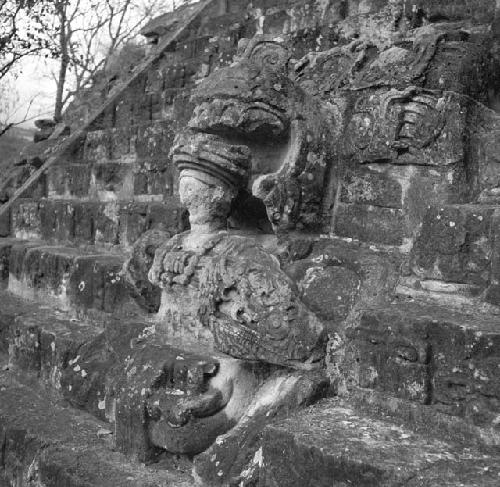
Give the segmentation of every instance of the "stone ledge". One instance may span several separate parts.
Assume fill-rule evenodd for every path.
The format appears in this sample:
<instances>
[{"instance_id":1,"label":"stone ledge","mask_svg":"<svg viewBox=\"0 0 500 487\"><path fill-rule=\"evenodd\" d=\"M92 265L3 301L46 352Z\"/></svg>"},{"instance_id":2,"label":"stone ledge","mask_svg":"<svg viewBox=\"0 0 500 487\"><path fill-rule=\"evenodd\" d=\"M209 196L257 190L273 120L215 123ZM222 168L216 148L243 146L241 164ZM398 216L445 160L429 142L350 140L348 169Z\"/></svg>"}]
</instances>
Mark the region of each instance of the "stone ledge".
<instances>
[{"instance_id":1,"label":"stone ledge","mask_svg":"<svg viewBox=\"0 0 500 487\"><path fill-rule=\"evenodd\" d=\"M500 453L500 430L494 426L484 427L479 427L462 418L439 412L430 405L424 405L398 398L385 393L367 389L356 388L351 390L349 396L349 402L356 405L356 410L364 414L403 424L413 431L425 435L437 436L444 441L450 441L471 447Z\"/></svg>"},{"instance_id":2,"label":"stone ledge","mask_svg":"<svg viewBox=\"0 0 500 487\"><path fill-rule=\"evenodd\" d=\"M258 460L261 466L260 486L314 487L326 487L352 485L360 486L424 486L428 487L455 486L480 487L497 486L500 478L500 470L497 456L492 456L435 439L426 438L391 422L365 416L338 399L324 400L278 424L267 427L264 434L262 451Z\"/></svg>"},{"instance_id":3,"label":"stone ledge","mask_svg":"<svg viewBox=\"0 0 500 487\"><path fill-rule=\"evenodd\" d=\"M10 485L26 486L35 484L50 487L191 487L194 483L190 475L184 472L159 470L147 468L112 450L112 435L108 425L95 419L88 414L71 409L49 397L46 391L39 388L36 383L21 383L13 372L0 372L0 386L2 399L0 403L0 443L2 447L2 462L0 466L0 484L4 480Z\"/></svg>"},{"instance_id":4,"label":"stone ledge","mask_svg":"<svg viewBox=\"0 0 500 487\"><path fill-rule=\"evenodd\" d=\"M17 201L12 210L12 235L19 239L40 240L62 244L97 246L104 249L117 249L130 247L145 231L161 228L173 234L183 231L185 227L184 211L176 198L163 199L159 194L160 201L152 201L157 196L153 195L148 197L143 201L91 201L80 199L52 199L37 201L26 199Z\"/></svg>"},{"instance_id":5,"label":"stone ledge","mask_svg":"<svg viewBox=\"0 0 500 487\"><path fill-rule=\"evenodd\" d=\"M103 332L103 326L99 323L83 322L72 319L64 313L41 304L30 302L15 296L8 292L0 292L0 335L3 339L1 350L5 351L8 347L9 357L9 367L20 371L31 372L39 377L44 383L57 390L61 388L60 382L62 370L68 366L68 362L76 357L81 346L94 339Z\"/></svg>"},{"instance_id":6,"label":"stone ledge","mask_svg":"<svg viewBox=\"0 0 500 487\"><path fill-rule=\"evenodd\" d=\"M341 368L348 387L359 387L385 393L423 405L430 405L437 411L469 420L477 426L488 428L495 426L499 413L498 404L500 389L497 377L500 364L500 315L459 312L448 307L403 300L398 300L386 305L360 310L357 318L345 331L345 353L341 360Z\"/></svg>"},{"instance_id":7,"label":"stone ledge","mask_svg":"<svg viewBox=\"0 0 500 487\"><path fill-rule=\"evenodd\" d=\"M124 284L119 275L124 261L124 256L93 249L83 249L59 246L49 246L41 243L9 240L4 248L9 249L9 268L8 289L18 296L52 305L57 308L75 312L79 314L93 312L117 312L127 299L128 295ZM4 241L0 239L0 249Z\"/></svg>"}]
</instances>

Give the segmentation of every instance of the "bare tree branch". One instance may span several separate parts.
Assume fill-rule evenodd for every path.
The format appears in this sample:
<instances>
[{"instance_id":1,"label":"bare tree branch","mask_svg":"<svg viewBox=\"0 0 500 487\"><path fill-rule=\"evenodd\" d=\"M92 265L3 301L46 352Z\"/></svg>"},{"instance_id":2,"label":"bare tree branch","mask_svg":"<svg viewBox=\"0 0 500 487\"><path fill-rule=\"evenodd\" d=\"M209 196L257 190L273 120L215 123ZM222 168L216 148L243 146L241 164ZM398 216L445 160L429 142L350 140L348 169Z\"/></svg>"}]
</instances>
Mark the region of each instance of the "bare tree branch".
<instances>
[{"instance_id":1,"label":"bare tree branch","mask_svg":"<svg viewBox=\"0 0 500 487\"><path fill-rule=\"evenodd\" d=\"M157 8L164 3L159 0L143 0L136 2L132 0L104 0L99 3L88 0L56 0L59 7L63 2L68 8L65 19L66 27L66 37L59 35L59 43L65 42L66 46L58 46L61 53L61 62L58 85L57 106L65 108L75 93L90 85L97 74L107 66L106 60L110 58L128 42L136 36L142 27L157 13ZM71 85L63 75L63 71L71 74ZM66 55L69 59L67 65L63 66L63 60Z\"/></svg>"}]
</instances>

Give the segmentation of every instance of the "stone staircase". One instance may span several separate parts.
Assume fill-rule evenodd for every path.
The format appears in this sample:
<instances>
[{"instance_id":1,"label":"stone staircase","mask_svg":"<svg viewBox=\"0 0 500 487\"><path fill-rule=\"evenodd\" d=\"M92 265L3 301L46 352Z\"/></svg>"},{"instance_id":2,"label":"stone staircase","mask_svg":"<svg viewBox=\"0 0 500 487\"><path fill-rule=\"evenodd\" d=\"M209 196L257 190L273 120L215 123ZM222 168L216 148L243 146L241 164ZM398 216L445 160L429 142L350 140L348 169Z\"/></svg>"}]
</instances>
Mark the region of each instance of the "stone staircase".
<instances>
[{"instance_id":1,"label":"stone staircase","mask_svg":"<svg viewBox=\"0 0 500 487\"><path fill-rule=\"evenodd\" d=\"M315 405L267 427L254 457L254 464L260 475L259 485L272 486L379 486L497 486L499 477L500 435L498 428L497 371L500 360L498 349L500 317L486 314L469 314L444 307L401 298L390 305L363 310L346 333L344 346L330 352L346 381L339 389L340 396L322 400ZM148 325L138 319L109 317L103 322L95 317L74 319L74 314L58 310L52 305L28 300L1 291L0 348L2 360L0 418L2 437L2 465L7 485L26 485L38 481L50 486L111 485L136 486L195 485L186 463L174 468L175 460L162 458L160 463L147 468L114 451L112 412L106 399L106 387L95 363L106 371L106 357L89 360L93 343L106 338L118 348L117 336L123 335L122 343ZM194 459L194 470L206 480L201 485L217 485L222 474L217 463L242 452L226 447L223 439L210 451L210 459L204 453Z\"/></svg>"},{"instance_id":2,"label":"stone staircase","mask_svg":"<svg viewBox=\"0 0 500 487\"><path fill-rule=\"evenodd\" d=\"M498 464L499 447L497 371L500 363L498 349L499 315L458 312L451 308L401 298L388 306L362 310L355 324L347 330L345 348L337 350L338 366L343 368L349 393L336 398L323 400L314 406L267 428L265 432L259 459L264 476L263 485L312 486L397 486L498 486L500 475Z\"/></svg>"},{"instance_id":3,"label":"stone staircase","mask_svg":"<svg viewBox=\"0 0 500 487\"><path fill-rule=\"evenodd\" d=\"M150 113L147 120L106 128L90 127L72 155L53 163L35 189L13 202L8 223L1 223L0 259L0 486L92 487L237 486L281 487L416 486L484 487L500 485L500 336L498 222L499 204L463 198L457 203L432 203L443 192L429 167L405 186L407 167L392 169L397 176L369 170L341 183L346 190L339 195L336 234L347 239L328 238L328 245L317 251L304 250L325 239L317 235L298 243L287 272L304 286L303 300L337 331L331 333L326 366L333 386L321 401L297 413L285 415L266 427L256 445L221 436L209 451L190 459L174 457L159 451L147 466L131 457L130 445L139 434L132 424L117 426L113 391L117 364L123 365L131 346L151 323L151 316L137 310L119 273L133 243L146 231L156 229L175 234L185 228L185 217L175 194L175 178L167 161L179 111L171 119L159 121ZM175 111L174 96L187 87L178 73L199 64L188 54L189 62L168 65L163 80L165 93L172 95L163 112ZM404 202L430 186L434 192L428 208L418 207L404 222ZM185 51L205 52L211 36L203 35L184 45ZM132 111L123 101L116 120L128 122ZM266 19L273 29L284 15L284 7ZM236 468L250 451L254 459L243 473ZM213 23L239 19L238 9L224 17L214 17ZM147 76L150 87L161 69L157 66ZM357 291L360 304L352 309L352 289ZM303 284L315 273L319 276L314 287ZM227 53L236 49L232 37L227 37ZM154 105L152 92L147 106ZM355 271L364 278L358 283ZM446 174L440 180L454 180Z\"/></svg>"},{"instance_id":4,"label":"stone staircase","mask_svg":"<svg viewBox=\"0 0 500 487\"><path fill-rule=\"evenodd\" d=\"M307 409L268 427L265 431L258 457L262 485L313 486L491 486L500 484L499 456L500 452L500 391L498 379L500 364L500 315L497 298L498 204L463 203L450 205L429 205L409 256L404 259L395 295L382 303L361 306L346 322L341 335L331 345L329 360L338 377L338 397L326 399Z\"/></svg>"}]
</instances>

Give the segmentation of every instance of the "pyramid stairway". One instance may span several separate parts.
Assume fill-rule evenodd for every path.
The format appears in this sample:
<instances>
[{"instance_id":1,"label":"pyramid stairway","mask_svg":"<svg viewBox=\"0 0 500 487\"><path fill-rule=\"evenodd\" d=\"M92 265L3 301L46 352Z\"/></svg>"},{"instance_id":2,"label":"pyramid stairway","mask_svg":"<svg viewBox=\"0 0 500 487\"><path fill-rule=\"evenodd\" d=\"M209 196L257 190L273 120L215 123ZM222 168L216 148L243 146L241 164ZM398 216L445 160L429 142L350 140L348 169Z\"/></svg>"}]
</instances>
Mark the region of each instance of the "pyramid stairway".
<instances>
[{"instance_id":1,"label":"pyramid stairway","mask_svg":"<svg viewBox=\"0 0 500 487\"><path fill-rule=\"evenodd\" d=\"M480 282L472 272L468 283L424 284L429 282L422 259L422 244L417 240L406 275L399 279L398 293L387 302L361 308L348 321L340 342L329 350L329 365L337 370L336 394L294 415L275 421L264 430L254 462L261 486L497 486L500 481L500 409L498 373L500 366L500 315L491 301L492 278ZM116 451L113 417L104 398L105 385L94 364L82 362L97 339L116 343L119 335L125 342L150 324L147 315L129 312L127 290L118 277L125 254L124 247L87 241L76 246L73 234L64 228L66 239L42 238L49 235L39 211L43 204L68 205L68 200L48 199L43 202L19 201L19 208L38 206L28 227L26 218L18 228L14 217L13 235L40 239L5 238L0 241L1 282L0 351L2 358L0 420L2 435L2 467L6 485L29 485L36 480L44 485L83 486L128 485L132 486L195 485L190 462L179 465L171 459L146 467ZM431 209L420 233L423 238L435 222L453 229L470 243L476 238L490 260L478 258L478 248L459 246L461 265L467 265L467 255L484 263L483 268L468 266L482 274L495 263L492 219L479 229L460 215L494 215L491 206L453 205L447 208ZM223 439L212 448L210 460L203 454L194 459L195 478L204 477L203 485L221 485L217 462L239 453L225 447ZM433 259L427 248L425 261L433 272L444 262L435 246ZM241 485L225 475L226 485ZM371 248L383 261L384 250ZM69 208L86 203L72 199ZM106 368L105 356L98 365Z\"/></svg>"},{"instance_id":2,"label":"pyramid stairway","mask_svg":"<svg viewBox=\"0 0 500 487\"><path fill-rule=\"evenodd\" d=\"M171 121L158 120L150 113L148 120L125 128L103 130L87 126L75 153L51 162L50 168L31 190L11 203L9 218L0 217L0 291L0 486L26 487L166 487L209 486L308 487L387 486L430 487L484 487L500 485L500 286L498 240L498 204L467 203L429 207L411 254L400 256L405 263L395 292L386 301L363 305L351 312L342 331L329 342L328 371L334 380L328 396L299 412L275 420L265 428L249 469L244 471L220 470L246 454L244 443L235 448L221 437L209 452L188 460L161 454L148 466L129 455L115 430L113 405L106 400L111 364L125 359L131 343L151 322L151 317L135 308L119 272L133 243L147 230L160 229L174 235L185 227L185 217L175 196L173 175L158 168L159 161L166 159L175 128ZM347 231L342 236L364 239L366 221L381 226L371 217L364 219L356 236L348 202L343 202ZM367 243L363 251L384 262L386 248ZM109 355L93 356L95 343L106 343ZM355 202L368 215L375 205ZM384 211L396 227L398 212ZM400 246L399 235L385 244ZM162 143L151 147L149 134ZM342 242L356 252L359 244Z\"/></svg>"},{"instance_id":3,"label":"pyramid stairway","mask_svg":"<svg viewBox=\"0 0 500 487\"><path fill-rule=\"evenodd\" d=\"M498 316L470 314L431 304L400 298L390 305L363 310L355 326L347 332L348 347L337 355L339 369L344 368L348 392L322 400L298 413L275 421L265 429L254 461L262 486L498 486L500 475L500 437L495 389L498 380L500 325ZM0 387L2 400L0 404L1 462L5 485L20 485L77 486L195 486L189 463L176 464L172 459L159 458L159 462L146 466L116 451L113 422L105 403L99 373L81 359L95 340L114 334L114 341L127 328L148 326L136 318L99 320L96 316L75 318L73 313L2 291L0 327ZM220 441L211 451L210 460L201 455L193 460L195 469L206 481L195 485L219 485L218 461L239 454Z\"/></svg>"},{"instance_id":4,"label":"pyramid stairway","mask_svg":"<svg viewBox=\"0 0 500 487\"><path fill-rule=\"evenodd\" d=\"M91 131L79 158L52 166L42 187L44 197L18 199L11 210L10 235L0 240L0 355L2 362L0 377L0 464L4 485L85 486L135 486L242 485L306 487L369 486L500 486L500 314L498 310L497 205L479 203L430 207L393 297L387 302L359 309L349 318L337 349L330 348L329 365L338 381L335 393L300 412L273 422L265 429L254 457L253 471L235 473L218 469L220 462L236 461L240 452L217 442L209 452L187 461L160 455L157 463L145 466L119 451L110 405L105 402L108 357L95 357L88 363L81 362L100 339L114 344L121 335L121 353L126 355L127 341L150 324L150 317L135 309L119 272L134 241L148 229L161 229L174 235L186 224L176 199L161 192L172 183L151 179L132 162L143 149L137 134L135 145L120 146L107 132ZM136 129L138 134L150 131L170 133L168 124L153 121ZM384 260L384 248L365 247ZM140 156L148 162L146 151Z\"/></svg>"}]
</instances>

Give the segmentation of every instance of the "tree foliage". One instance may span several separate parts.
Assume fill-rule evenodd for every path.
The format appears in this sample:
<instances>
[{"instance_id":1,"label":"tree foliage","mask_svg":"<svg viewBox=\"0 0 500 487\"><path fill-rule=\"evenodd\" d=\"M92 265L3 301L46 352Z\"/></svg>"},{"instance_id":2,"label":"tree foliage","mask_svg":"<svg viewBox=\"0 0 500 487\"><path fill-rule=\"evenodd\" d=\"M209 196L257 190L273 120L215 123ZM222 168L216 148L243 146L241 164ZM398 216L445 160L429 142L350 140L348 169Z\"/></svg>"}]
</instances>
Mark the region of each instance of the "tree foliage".
<instances>
[{"instance_id":1,"label":"tree foliage","mask_svg":"<svg viewBox=\"0 0 500 487\"><path fill-rule=\"evenodd\" d=\"M21 101L16 85L16 80L19 73L18 67L23 58L31 56L39 56L57 58L60 53L57 45L53 44L53 37L58 25L54 22L54 0L0 0L0 137L13 127L29 119L30 115L30 110L35 98Z\"/></svg>"},{"instance_id":2,"label":"tree foliage","mask_svg":"<svg viewBox=\"0 0 500 487\"><path fill-rule=\"evenodd\" d=\"M0 0L0 79L6 76L22 58L31 55L42 55L48 57L56 57L60 54L58 47L52 42L55 28L57 28L54 22L54 0Z\"/></svg>"},{"instance_id":3,"label":"tree foliage","mask_svg":"<svg viewBox=\"0 0 500 487\"><path fill-rule=\"evenodd\" d=\"M57 91L55 107L55 120L60 119L64 108L73 95L91 84L96 75L104 69L108 59L112 59L115 54L137 36L141 28L153 17L165 10L165 2L161 0L55 0L55 9L58 28L57 46L54 48L60 51L60 68L56 78L57 84Z\"/></svg>"},{"instance_id":4,"label":"tree foliage","mask_svg":"<svg viewBox=\"0 0 500 487\"><path fill-rule=\"evenodd\" d=\"M120 51L134 43L141 28L154 17L190 1L186 0L167 1L163 0L0 0L0 90L4 89L0 96L10 98L0 108L0 130L11 122L6 122L12 113L19 115L20 106L16 106L15 97L8 87L17 74L16 67L24 57L39 56L58 60L59 66L58 72L54 74L57 90L55 102L54 119L61 120L64 109L74 94L90 86L96 78L109 71L108 63L116 61Z\"/></svg>"}]
</instances>

